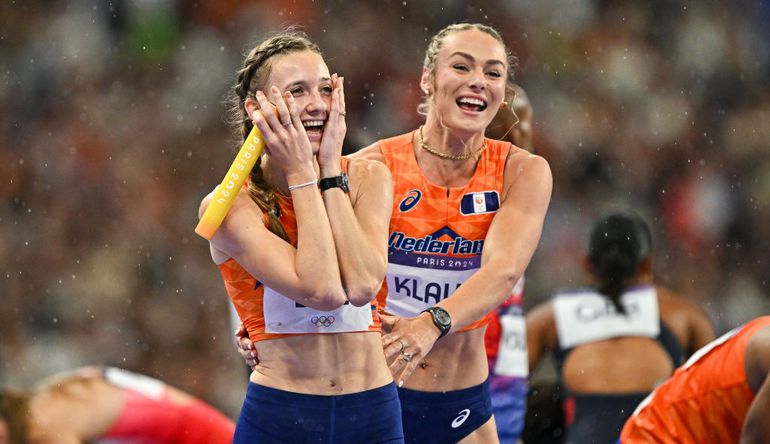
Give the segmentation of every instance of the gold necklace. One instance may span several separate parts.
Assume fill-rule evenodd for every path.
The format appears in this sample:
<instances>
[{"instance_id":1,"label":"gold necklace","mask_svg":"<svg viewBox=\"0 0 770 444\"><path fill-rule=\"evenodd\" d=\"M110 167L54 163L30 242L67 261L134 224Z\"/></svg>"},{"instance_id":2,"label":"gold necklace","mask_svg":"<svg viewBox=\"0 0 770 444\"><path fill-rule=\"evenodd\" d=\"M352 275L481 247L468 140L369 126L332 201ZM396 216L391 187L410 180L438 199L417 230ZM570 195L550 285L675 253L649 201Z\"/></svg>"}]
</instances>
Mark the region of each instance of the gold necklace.
<instances>
[{"instance_id":1,"label":"gold necklace","mask_svg":"<svg viewBox=\"0 0 770 444\"><path fill-rule=\"evenodd\" d=\"M419 143L421 148L434 155L443 158L453 160L466 160L482 152L486 149L487 145L486 138L480 148L476 150L465 153L466 154L458 155L450 154L437 151L431 148L424 142L423 131L423 126L419 126Z\"/></svg>"}]
</instances>

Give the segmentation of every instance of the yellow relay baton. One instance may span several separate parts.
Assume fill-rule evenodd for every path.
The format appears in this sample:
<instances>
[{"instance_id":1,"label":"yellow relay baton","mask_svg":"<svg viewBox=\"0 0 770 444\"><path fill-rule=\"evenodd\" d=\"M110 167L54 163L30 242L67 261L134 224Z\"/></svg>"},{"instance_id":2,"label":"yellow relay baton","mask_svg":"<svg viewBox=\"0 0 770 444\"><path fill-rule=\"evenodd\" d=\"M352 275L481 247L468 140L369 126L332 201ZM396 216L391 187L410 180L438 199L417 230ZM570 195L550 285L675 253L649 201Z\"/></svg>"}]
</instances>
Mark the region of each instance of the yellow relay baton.
<instances>
[{"instance_id":1,"label":"yellow relay baton","mask_svg":"<svg viewBox=\"0 0 770 444\"><path fill-rule=\"evenodd\" d=\"M262 135L258 128L254 126L245 140L222 182L215 190L213 199L205 211L195 229L197 234L209 240L214 236L231 207L235 198L251 172L265 145Z\"/></svg>"}]
</instances>

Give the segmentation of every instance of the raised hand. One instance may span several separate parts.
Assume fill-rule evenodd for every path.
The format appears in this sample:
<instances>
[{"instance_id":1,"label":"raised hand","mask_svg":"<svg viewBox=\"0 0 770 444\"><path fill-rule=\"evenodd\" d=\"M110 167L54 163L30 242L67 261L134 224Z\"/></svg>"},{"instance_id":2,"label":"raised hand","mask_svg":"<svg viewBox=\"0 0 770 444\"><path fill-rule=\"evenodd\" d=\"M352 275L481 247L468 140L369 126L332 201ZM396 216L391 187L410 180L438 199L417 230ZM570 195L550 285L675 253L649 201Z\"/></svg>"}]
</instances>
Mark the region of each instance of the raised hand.
<instances>
[{"instance_id":1,"label":"raised hand","mask_svg":"<svg viewBox=\"0 0 770 444\"><path fill-rule=\"evenodd\" d=\"M271 86L270 91L271 103L262 91L256 92L256 100L261 110L270 109L274 104L276 113L253 112L252 117L254 123L262 133L265 141L268 154L274 159L277 166L283 170L289 184L306 181L310 178L309 172L313 171L313 155L311 146L299 116L299 112L293 97L288 91L282 95L276 86Z\"/></svg>"},{"instance_id":2,"label":"raised hand","mask_svg":"<svg viewBox=\"0 0 770 444\"><path fill-rule=\"evenodd\" d=\"M344 87L344 77L340 77L336 73L331 76L332 88L332 96L330 108L317 157L322 176L327 177L339 174L343 143L346 132Z\"/></svg>"}]
</instances>

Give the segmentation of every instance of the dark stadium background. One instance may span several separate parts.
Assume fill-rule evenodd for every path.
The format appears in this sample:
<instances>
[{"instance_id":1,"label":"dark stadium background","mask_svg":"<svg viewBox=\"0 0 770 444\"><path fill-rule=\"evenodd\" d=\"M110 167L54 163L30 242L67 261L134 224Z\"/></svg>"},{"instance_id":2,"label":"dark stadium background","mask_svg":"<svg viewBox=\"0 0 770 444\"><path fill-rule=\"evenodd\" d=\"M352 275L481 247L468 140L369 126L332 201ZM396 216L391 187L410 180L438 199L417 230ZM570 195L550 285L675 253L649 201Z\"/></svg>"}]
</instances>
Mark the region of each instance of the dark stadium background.
<instances>
[{"instance_id":1,"label":"dark stadium background","mask_svg":"<svg viewBox=\"0 0 770 444\"><path fill-rule=\"evenodd\" d=\"M527 274L527 307L548 297L555 288L582 284L581 259L590 222L610 205L629 205L642 213L655 228L657 281L693 298L706 309L720 332L768 311L770 183L770 5L761 1L624 1L582 0L430 1L232 0L14 1L0 1L0 378L0 385L25 386L52 372L92 363L115 365L155 376L203 398L235 417L243 397L246 372L233 347L224 289L204 241L193 233L200 199L222 178L237 148L225 123L223 100L244 52L268 32L298 23L323 48L331 70L346 76L348 151L416 127L422 57L430 36L445 25L460 21L482 21L498 28L520 62L515 78L528 92L535 109L535 147L551 164L556 185L542 240Z\"/></svg>"}]
</instances>

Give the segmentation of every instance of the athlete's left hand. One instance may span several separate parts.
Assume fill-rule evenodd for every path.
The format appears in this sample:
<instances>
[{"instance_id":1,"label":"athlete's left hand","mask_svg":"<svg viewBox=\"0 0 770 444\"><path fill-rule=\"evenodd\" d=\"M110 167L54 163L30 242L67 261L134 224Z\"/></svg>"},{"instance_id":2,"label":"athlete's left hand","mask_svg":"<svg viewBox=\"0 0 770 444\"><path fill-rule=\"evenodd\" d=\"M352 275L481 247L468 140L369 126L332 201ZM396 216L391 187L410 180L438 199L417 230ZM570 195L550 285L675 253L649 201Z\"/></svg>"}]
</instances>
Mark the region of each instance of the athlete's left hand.
<instances>
[{"instance_id":1,"label":"athlete's left hand","mask_svg":"<svg viewBox=\"0 0 770 444\"><path fill-rule=\"evenodd\" d=\"M236 345L239 353L245 361L246 365L250 367L251 370L254 370L259 362L257 351L249 336L248 332L245 328L243 324L240 324L238 328L234 333Z\"/></svg>"},{"instance_id":2,"label":"athlete's left hand","mask_svg":"<svg viewBox=\"0 0 770 444\"><path fill-rule=\"evenodd\" d=\"M338 76L336 73L331 76L332 96L329 112L325 124L317 158L322 177L328 177L335 176L340 174L340 161L344 139L346 132L344 87L344 77Z\"/></svg>"},{"instance_id":3,"label":"athlete's left hand","mask_svg":"<svg viewBox=\"0 0 770 444\"><path fill-rule=\"evenodd\" d=\"M398 386L401 387L421 362L428 354L440 335L429 314L423 314L416 317L410 318L403 318L384 314L380 314L384 334L382 338L384 352L392 374Z\"/></svg>"}]
</instances>

